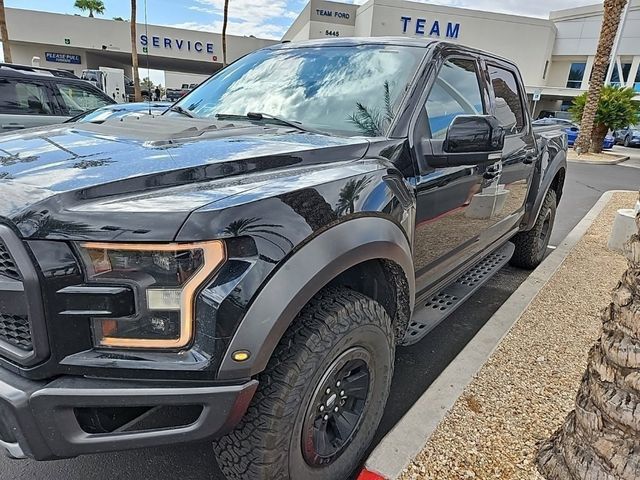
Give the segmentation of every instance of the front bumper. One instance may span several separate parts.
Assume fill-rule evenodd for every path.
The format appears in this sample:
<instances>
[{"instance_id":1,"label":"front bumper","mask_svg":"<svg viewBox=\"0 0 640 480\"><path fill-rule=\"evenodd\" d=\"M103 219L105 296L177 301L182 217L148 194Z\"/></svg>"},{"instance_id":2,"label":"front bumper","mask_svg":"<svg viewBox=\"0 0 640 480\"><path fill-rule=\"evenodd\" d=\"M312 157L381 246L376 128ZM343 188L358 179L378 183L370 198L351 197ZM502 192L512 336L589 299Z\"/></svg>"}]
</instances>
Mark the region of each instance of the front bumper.
<instances>
[{"instance_id":1,"label":"front bumper","mask_svg":"<svg viewBox=\"0 0 640 480\"><path fill-rule=\"evenodd\" d=\"M243 417L257 387L257 381L252 380L240 385L210 386L199 384L168 386L125 380L101 380L73 377L61 377L49 383L29 381L5 370L0 370L0 446L10 457L21 458L28 457L40 460L74 457L78 455L156 446L204 439L222 434L233 428ZM118 411L124 419L122 426L116 421L104 432L99 418L117 419ZM187 410L195 415L185 420L179 413Z\"/></svg>"}]
</instances>

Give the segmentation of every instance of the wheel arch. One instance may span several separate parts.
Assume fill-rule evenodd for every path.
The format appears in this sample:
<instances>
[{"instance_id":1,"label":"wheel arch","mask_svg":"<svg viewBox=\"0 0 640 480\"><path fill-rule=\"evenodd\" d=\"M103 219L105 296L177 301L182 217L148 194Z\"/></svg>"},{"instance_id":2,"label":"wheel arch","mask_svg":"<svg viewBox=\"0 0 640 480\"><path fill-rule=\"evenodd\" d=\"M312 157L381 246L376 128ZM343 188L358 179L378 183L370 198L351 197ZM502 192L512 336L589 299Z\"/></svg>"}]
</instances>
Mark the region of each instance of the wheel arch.
<instances>
[{"instance_id":1,"label":"wheel arch","mask_svg":"<svg viewBox=\"0 0 640 480\"><path fill-rule=\"evenodd\" d=\"M392 275L389 284L394 282L402 287L396 289L396 297L393 301L404 302L393 306L395 329L401 329L408 319L412 310L415 293L415 281L411 248L404 231L393 221L378 215L355 218L332 227L311 240L285 262L273 275L252 302L237 329L223 357L217 379L228 380L250 377L264 370L273 352L286 331L301 310L316 294L329 285L347 286L375 298L377 290L379 296L378 300L389 313L392 302L383 286L373 287L370 281L359 281L367 265L375 265L383 275ZM231 357L232 353L239 350L250 351L250 358L243 362L236 362ZM406 292L401 293L402 298L398 298L397 292L403 290L402 285L406 285Z\"/></svg>"},{"instance_id":2,"label":"wheel arch","mask_svg":"<svg viewBox=\"0 0 640 480\"><path fill-rule=\"evenodd\" d=\"M561 162L556 162L552 168L547 169L537 191L536 197L531 209L525 219L521 231L527 231L533 228L537 219L545 197L549 189L553 189L556 194L556 202L559 204L563 191L566 174L567 162L565 160Z\"/></svg>"}]
</instances>

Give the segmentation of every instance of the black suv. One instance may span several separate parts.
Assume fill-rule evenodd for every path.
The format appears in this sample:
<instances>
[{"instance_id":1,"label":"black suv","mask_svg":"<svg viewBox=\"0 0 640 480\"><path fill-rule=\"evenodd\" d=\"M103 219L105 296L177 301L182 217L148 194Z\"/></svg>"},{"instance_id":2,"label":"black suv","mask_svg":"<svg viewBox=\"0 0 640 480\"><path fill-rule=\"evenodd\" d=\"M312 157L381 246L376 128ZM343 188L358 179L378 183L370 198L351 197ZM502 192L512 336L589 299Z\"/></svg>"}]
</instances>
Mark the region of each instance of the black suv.
<instances>
[{"instance_id":1,"label":"black suv","mask_svg":"<svg viewBox=\"0 0 640 480\"><path fill-rule=\"evenodd\" d=\"M566 134L555 125L533 130L521 77L513 63L490 54L452 44L414 39L357 38L281 44L251 53L210 78L162 115L58 126L0 136L0 361L0 444L14 456L29 456L41 460L213 438L220 468L232 480L344 480L355 470L373 438L390 392L396 346L414 344L444 319L506 262L532 269L544 258L566 174Z\"/></svg>"},{"instance_id":2,"label":"black suv","mask_svg":"<svg viewBox=\"0 0 640 480\"><path fill-rule=\"evenodd\" d=\"M115 101L94 86L80 79L71 73L61 70L10 64L0 64L0 133L26 128L61 123L84 112L115 103Z\"/></svg>"}]
</instances>

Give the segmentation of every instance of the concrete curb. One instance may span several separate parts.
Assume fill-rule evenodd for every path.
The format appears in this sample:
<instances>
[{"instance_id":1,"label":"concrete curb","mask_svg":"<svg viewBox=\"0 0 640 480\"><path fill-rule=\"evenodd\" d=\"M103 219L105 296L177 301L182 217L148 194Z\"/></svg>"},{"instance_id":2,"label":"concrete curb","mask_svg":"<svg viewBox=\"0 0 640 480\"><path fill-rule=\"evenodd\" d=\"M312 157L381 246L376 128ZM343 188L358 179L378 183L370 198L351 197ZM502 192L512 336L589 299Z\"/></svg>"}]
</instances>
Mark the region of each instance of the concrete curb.
<instances>
[{"instance_id":1,"label":"concrete curb","mask_svg":"<svg viewBox=\"0 0 640 480\"><path fill-rule=\"evenodd\" d=\"M579 241L615 193L627 191L621 190L612 190L604 193L591 209L558 246L493 315L481 329L378 445L365 462L365 468L389 480L396 480L408 465L421 451L439 424L463 392L466 387L488 359L512 326L527 308L543 286L547 283Z\"/></svg>"},{"instance_id":2,"label":"concrete curb","mask_svg":"<svg viewBox=\"0 0 640 480\"><path fill-rule=\"evenodd\" d=\"M600 165L614 165L622 163L630 159L630 156L626 155L627 156L615 156L617 157L610 160L605 160L601 161L595 160L567 159L568 162L573 163L581 164Z\"/></svg>"}]
</instances>

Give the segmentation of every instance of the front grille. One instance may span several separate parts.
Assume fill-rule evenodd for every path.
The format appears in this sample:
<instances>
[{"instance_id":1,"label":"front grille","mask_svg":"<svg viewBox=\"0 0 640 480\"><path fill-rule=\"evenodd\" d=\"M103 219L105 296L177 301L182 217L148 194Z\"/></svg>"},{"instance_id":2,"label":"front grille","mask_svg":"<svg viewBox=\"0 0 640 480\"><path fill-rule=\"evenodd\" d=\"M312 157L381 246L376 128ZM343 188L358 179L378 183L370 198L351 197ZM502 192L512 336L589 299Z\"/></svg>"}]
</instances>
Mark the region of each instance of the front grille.
<instances>
[{"instance_id":1,"label":"front grille","mask_svg":"<svg viewBox=\"0 0 640 480\"><path fill-rule=\"evenodd\" d=\"M6 246L4 242L0 241L0 274L16 280L20 280L20 275L16 265Z\"/></svg>"},{"instance_id":2,"label":"front grille","mask_svg":"<svg viewBox=\"0 0 640 480\"><path fill-rule=\"evenodd\" d=\"M1 340L17 348L26 352L29 352L33 350L31 331L30 325L27 317L15 315L11 315L0 313L0 340Z\"/></svg>"},{"instance_id":3,"label":"front grille","mask_svg":"<svg viewBox=\"0 0 640 480\"><path fill-rule=\"evenodd\" d=\"M49 351L42 299L42 291L36 265L31 258L26 245L9 226L0 223L0 353L1 361L6 360L21 367L31 367L42 361L49 355Z\"/></svg>"}]
</instances>

